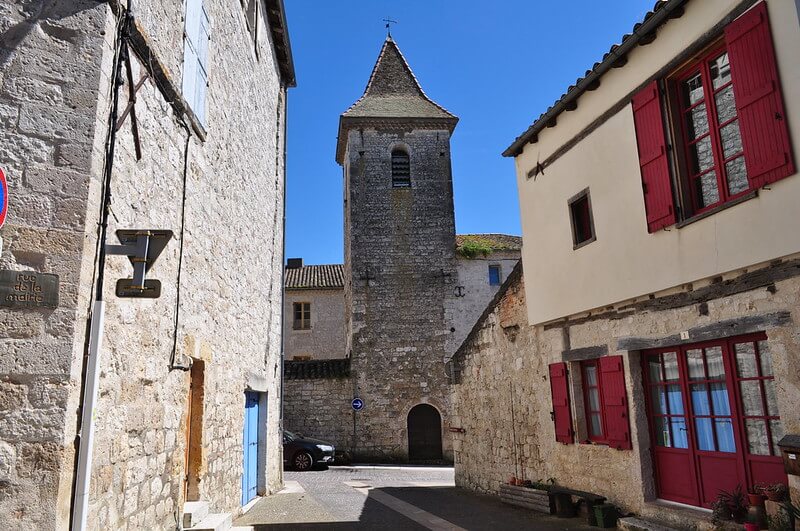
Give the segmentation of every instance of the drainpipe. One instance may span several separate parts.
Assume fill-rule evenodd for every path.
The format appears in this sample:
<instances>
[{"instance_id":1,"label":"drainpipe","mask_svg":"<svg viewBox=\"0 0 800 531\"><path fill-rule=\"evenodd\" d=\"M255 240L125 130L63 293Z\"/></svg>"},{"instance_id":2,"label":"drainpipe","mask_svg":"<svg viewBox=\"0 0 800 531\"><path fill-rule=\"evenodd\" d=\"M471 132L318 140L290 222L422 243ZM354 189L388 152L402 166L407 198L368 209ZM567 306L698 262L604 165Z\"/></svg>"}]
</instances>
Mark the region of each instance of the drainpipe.
<instances>
[{"instance_id":1,"label":"drainpipe","mask_svg":"<svg viewBox=\"0 0 800 531\"><path fill-rule=\"evenodd\" d=\"M287 135L288 113L288 86L282 85L284 108L283 133L283 172L282 195L283 199L282 226L282 246L280 284L281 293L280 312L280 356L279 360L280 366L280 404L279 427L279 443L282 451L284 424L284 370L285 348L284 322L285 304L285 271L286 249L286 208L287 152L288 140ZM281 483L283 486L283 474L282 457L280 469L281 473Z\"/></svg>"},{"instance_id":2,"label":"drainpipe","mask_svg":"<svg viewBox=\"0 0 800 531\"><path fill-rule=\"evenodd\" d=\"M111 191L110 186L114 159L119 102L119 89L122 81L121 72L123 57L126 53L124 43L129 14L123 10L118 21L112 82L112 103L107 126L109 130L107 139L100 227L98 238L98 252L95 297L91 312L89 341L81 405L81 421L79 435L78 458L72 508L71 530L76 531L85 531L87 522L94 433L95 429L94 410L98 390L100 367L99 359L103 341L103 331L105 303L103 299L104 271L106 259L106 251L105 247L111 199Z\"/></svg>"}]
</instances>

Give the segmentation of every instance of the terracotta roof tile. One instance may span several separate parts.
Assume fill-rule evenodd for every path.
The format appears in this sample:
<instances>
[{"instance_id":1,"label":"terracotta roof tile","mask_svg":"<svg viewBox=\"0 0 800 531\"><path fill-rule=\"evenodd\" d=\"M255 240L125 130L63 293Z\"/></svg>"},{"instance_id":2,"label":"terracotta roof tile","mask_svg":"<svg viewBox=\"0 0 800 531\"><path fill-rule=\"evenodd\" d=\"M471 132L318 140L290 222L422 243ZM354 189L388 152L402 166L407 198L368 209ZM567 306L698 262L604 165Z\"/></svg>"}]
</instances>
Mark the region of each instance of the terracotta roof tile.
<instances>
[{"instance_id":1,"label":"terracotta roof tile","mask_svg":"<svg viewBox=\"0 0 800 531\"><path fill-rule=\"evenodd\" d=\"M286 268L285 273L285 282L284 284L286 289L343 289L344 285L344 279L343 264L331 264L327 265L313 265L296 268Z\"/></svg>"}]
</instances>

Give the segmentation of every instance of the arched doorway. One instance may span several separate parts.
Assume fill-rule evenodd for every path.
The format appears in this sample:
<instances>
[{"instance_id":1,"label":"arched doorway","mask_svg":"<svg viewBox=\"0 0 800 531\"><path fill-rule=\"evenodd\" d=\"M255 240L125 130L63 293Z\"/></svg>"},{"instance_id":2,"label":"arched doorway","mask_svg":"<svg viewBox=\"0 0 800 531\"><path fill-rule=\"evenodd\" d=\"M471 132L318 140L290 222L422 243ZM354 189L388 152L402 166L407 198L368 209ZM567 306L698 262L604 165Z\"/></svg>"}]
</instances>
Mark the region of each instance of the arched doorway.
<instances>
[{"instance_id":1,"label":"arched doorway","mask_svg":"<svg viewBox=\"0 0 800 531\"><path fill-rule=\"evenodd\" d=\"M419 404L409 411L407 422L408 428L408 438L409 460L413 461L428 460L442 460L442 449L441 416L435 408L427 404Z\"/></svg>"}]
</instances>

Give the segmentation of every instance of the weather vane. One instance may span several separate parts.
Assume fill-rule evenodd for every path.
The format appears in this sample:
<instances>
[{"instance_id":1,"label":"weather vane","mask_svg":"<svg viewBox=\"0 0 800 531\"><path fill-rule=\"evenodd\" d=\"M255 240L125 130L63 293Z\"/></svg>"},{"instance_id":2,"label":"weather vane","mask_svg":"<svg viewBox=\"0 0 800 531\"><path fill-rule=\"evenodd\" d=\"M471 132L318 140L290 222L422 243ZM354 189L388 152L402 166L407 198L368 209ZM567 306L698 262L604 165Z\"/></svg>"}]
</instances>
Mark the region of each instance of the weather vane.
<instances>
[{"instance_id":1,"label":"weather vane","mask_svg":"<svg viewBox=\"0 0 800 531\"><path fill-rule=\"evenodd\" d=\"M388 17L382 20L387 24L385 26L387 30L387 34L390 38L391 36L391 29L390 25L393 24L397 24L398 22L394 20L387 16Z\"/></svg>"}]
</instances>

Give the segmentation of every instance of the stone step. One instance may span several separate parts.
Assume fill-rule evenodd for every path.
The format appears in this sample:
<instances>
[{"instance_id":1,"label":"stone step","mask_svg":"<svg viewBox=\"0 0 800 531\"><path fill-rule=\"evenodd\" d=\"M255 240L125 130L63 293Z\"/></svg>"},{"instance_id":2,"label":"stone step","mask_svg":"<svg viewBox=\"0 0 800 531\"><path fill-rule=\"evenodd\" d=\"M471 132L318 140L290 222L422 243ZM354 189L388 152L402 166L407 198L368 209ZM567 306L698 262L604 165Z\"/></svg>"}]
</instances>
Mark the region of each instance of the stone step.
<instances>
[{"instance_id":1,"label":"stone step","mask_svg":"<svg viewBox=\"0 0 800 531\"><path fill-rule=\"evenodd\" d=\"M235 527L231 527L229 531L254 531L254 526L233 526Z\"/></svg>"},{"instance_id":2,"label":"stone step","mask_svg":"<svg viewBox=\"0 0 800 531\"><path fill-rule=\"evenodd\" d=\"M213 513L206 516L200 523L193 527L185 528L185 531L229 531L232 526L232 515L229 513Z\"/></svg>"},{"instance_id":3,"label":"stone step","mask_svg":"<svg viewBox=\"0 0 800 531\"><path fill-rule=\"evenodd\" d=\"M204 519L209 513L209 506L208 502L200 501L194 501L190 502L185 502L183 508L183 528L190 528L196 525Z\"/></svg>"},{"instance_id":4,"label":"stone step","mask_svg":"<svg viewBox=\"0 0 800 531\"><path fill-rule=\"evenodd\" d=\"M676 528L666 526L639 518L633 517L626 517L618 520L618 529L630 531L677 531Z\"/></svg>"}]
</instances>

